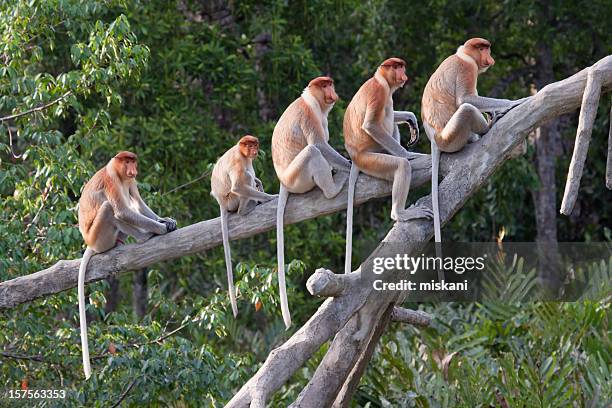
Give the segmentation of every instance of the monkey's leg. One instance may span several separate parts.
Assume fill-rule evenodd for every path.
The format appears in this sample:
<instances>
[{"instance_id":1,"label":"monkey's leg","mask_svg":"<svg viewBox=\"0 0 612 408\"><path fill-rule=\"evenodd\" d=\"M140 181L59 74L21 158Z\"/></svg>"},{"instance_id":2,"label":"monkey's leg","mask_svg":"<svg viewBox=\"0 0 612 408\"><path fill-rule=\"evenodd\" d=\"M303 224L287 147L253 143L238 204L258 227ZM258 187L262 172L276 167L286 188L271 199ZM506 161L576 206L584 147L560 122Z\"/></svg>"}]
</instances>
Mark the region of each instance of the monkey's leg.
<instances>
[{"instance_id":1,"label":"monkey's leg","mask_svg":"<svg viewBox=\"0 0 612 408\"><path fill-rule=\"evenodd\" d=\"M354 157L354 161L359 167L362 172L377 178L393 181L391 217L394 221L398 221L402 222L417 218L427 218L431 217L431 210L423 206L412 206L408 209L405 208L406 201L410 186L411 176L411 167L407 158L406 159L382 153L366 152Z\"/></svg>"},{"instance_id":2,"label":"monkey's leg","mask_svg":"<svg viewBox=\"0 0 612 408\"><path fill-rule=\"evenodd\" d=\"M455 152L461 150L465 145L473 134L481 135L487 132L489 128L489 124L480 111L472 105L465 103L458 108L440 134L436 135L436 143L442 152Z\"/></svg>"},{"instance_id":3,"label":"monkey's leg","mask_svg":"<svg viewBox=\"0 0 612 408\"><path fill-rule=\"evenodd\" d=\"M336 175L337 181L334 181L332 174L332 167L316 146L307 145L295 158L285 171L284 178L293 181L289 187L291 192L302 193L310 190L317 185L322 191L324 196L329 199L334 197L342 190L344 183L349 175L343 172Z\"/></svg>"},{"instance_id":4,"label":"monkey's leg","mask_svg":"<svg viewBox=\"0 0 612 408\"><path fill-rule=\"evenodd\" d=\"M238 208L237 213L242 216L247 214L249 213L258 205L257 201L253 200L249 198L241 198L239 203L239 207Z\"/></svg>"},{"instance_id":5,"label":"monkey's leg","mask_svg":"<svg viewBox=\"0 0 612 408\"><path fill-rule=\"evenodd\" d=\"M151 238L155 234L146 232L136 227L126 223L116 218L114 220L116 226L119 230L122 233L129 236L133 236L139 243L144 242Z\"/></svg>"},{"instance_id":6,"label":"monkey's leg","mask_svg":"<svg viewBox=\"0 0 612 408\"><path fill-rule=\"evenodd\" d=\"M108 251L116 245L119 231L116 225L113 209L110 203L106 201L99 208L90 228L87 232L87 237L86 242L90 243L90 246L95 252L100 253Z\"/></svg>"}]
</instances>

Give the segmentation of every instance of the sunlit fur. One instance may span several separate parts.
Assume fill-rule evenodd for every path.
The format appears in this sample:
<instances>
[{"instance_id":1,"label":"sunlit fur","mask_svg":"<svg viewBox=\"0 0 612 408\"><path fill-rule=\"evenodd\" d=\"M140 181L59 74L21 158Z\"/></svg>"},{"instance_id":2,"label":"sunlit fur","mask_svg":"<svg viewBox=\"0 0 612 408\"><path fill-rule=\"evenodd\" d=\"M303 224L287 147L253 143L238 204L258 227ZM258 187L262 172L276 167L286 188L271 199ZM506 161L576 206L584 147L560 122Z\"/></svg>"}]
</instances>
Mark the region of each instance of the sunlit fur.
<instances>
[{"instance_id":1,"label":"sunlit fur","mask_svg":"<svg viewBox=\"0 0 612 408\"><path fill-rule=\"evenodd\" d=\"M328 142L329 137L327 117L338 97L334 89L333 79L327 77L319 77L312 80L302 93L300 97L290 104L281 116L274 130L272 140L272 155L274 167L281 182L292 192L300 193L304 192L302 186L295 186L297 172L287 176L285 171L295 157L308 145L304 129L307 129L323 141ZM315 188L313 183L308 189ZM325 100L326 93L329 103Z\"/></svg>"},{"instance_id":2,"label":"sunlit fur","mask_svg":"<svg viewBox=\"0 0 612 408\"><path fill-rule=\"evenodd\" d=\"M450 119L458 109L458 89L468 94L477 95L477 76L495 63L490 54L490 42L481 38L472 38L459 47L456 53L446 58L431 76L424 90L422 101L422 120L436 131L436 142L442 151L455 151L462 147L455 144L453 140L445 140L438 137ZM461 141L462 146L466 142Z\"/></svg>"},{"instance_id":3,"label":"sunlit fur","mask_svg":"<svg viewBox=\"0 0 612 408\"><path fill-rule=\"evenodd\" d=\"M230 300L233 314L237 316L238 312L236 296L233 280L233 270L229 237L228 212L236 212L240 215L245 215L256 206L258 202L270 201L274 197L259 190L262 186L258 186L261 182L256 178L253 166L253 159L257 156L259 148L259 140L251 135L245 135L219 158L213 168L211 179L211 193L218 203L220 207L222 239L223 243Z\"/></svg>"},{"instance_id":4,"label":"sunlit fur","mask_svg":"<svg viewBox=\"0 0 612 408\"><path fill-rule=\"evenodd\" d=\"M80 231L87 246L79 267L78 284L79 313L84 372L87 379L91 374L91 369L89 357L85 308L84 288L86 271L89 260L93 254L107 251L114 247L120 239L124 239L130 235L135 237L139 240L145 240L155 234L164 234L177 226L173 220L174 226L170 227L164 222L160 222L160 218L144 203L138 191L136 182L137 170L137 155L123 150L116 155L86 183L79 201L78 219Z\"/></svg>"}]
</instances>

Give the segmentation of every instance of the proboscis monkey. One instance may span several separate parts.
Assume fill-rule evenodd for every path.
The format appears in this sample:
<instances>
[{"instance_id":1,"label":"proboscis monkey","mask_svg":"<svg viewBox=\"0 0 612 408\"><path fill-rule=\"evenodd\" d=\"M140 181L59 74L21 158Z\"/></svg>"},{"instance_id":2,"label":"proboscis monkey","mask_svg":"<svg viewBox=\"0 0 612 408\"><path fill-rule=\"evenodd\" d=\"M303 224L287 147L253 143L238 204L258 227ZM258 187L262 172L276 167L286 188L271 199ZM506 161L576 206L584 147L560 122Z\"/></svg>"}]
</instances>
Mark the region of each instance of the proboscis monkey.
<instances>
[{"instance_id":1,"label":"proboscis monkey","mask_svg":"<svg viewBox=\"0 0 612 408\"><path fill-rule=\"evenodd\" d=\"M491 55L491 42L482 38L472 38L459 47L455 54L445 59L431 76L424 90L421 113L425 130L431 143L432 159L432 203L434 214L434 226L435 242L441 242L440 220L438 200L438 176L440 152L455 152L461 150L468 141L475 141L489 130L495 119L514 107L524 102L528 97L517 100L497 99L479 96L477 92L477 78L496 62ZM481 112L491 113L491 118L487 121Z\"/></svg>"},{"instance_id":2,"label":"proboscis monkey","mask_svg":"<svg viewBox=\"0 0 612 408\"><path fill-rule=\"evenodd\" d=\"M86 183L79 201L78 219L80 231L87 246L80 265L78 279L78 294L81 338L84 370L87 379L92 375L89 356L85 307L85 291L84 287L86 270L89 260L94 254L108 251L125 240L129 235L143 242L154 235L161 235L176 230L176 221L171 218L161 218L152 211L141 198L136 184L137 168L137 155L123 150L115 156Z\"/></svg>"},{"instance_id":3,"label":"proboscis monkey","mask_svg":"<svg viewBox=\"0 0 612 408\"><path fill-rule=\"evenodd\" d=\"M413 205L406 210L405 206L411 182L411 167L409 161L411 155L400 143L399 123L408 123L412 129L412 137L415 141L418 137L418 125L416 117L412 112L394 110L392 94L403 86L408 79L405 72L405 62L399 58L389 58L378 67L374 76L365 82L357 92L346 109L343 125L345 146L352 160L352 165L349 177L349 191L347 211L347 223L345 273L349 273L351 269L353 205L355 185L360 171L377 178L393 181L391 217L394 221L406 221L417 218L431 218L431 210L426 207Z\"/></svg>"},{"instance_id":4,"label":"proboscis monkey","mask_svg":"<svg viewBox=\"0 0 612 408\"><path fill-rule=\"evenodd\" d=\"M277 248L279 283L282 316L287 328L291 325L291 321L287 299L285 279L283 221L284 211L289 193L304 193L318 186L327 199L335 197L342 189L351 163L330 146L327 116L338 98L334 88L334 81L328 77L319 77L312 80L304 90L301 96L286 109L275 126L272 139L272 156L275 169L280 182L279 200L277 210ZM343 171L334 177L333 170Z\"/></svg>"},{"instance_id":5,"label":"proboscis monkey","mask_svg":"<svg viewBox=\"0 0 612 408\"><path fill-rule=\"evenodd\" d=\"M213 168L211 180L211 194L219 203L221 218L222 234L230 301L234 317L238 314L233 278L233 271L229 241L228 222L228 212L236 212L240 215L245 215L255 208L258 202L268 202L277 196L263 192L263 184L255 175L252 162L257 156L259 148L259 139L250 135L246 135L236 144L220 157Z\"/></svg>"}]
</instances>

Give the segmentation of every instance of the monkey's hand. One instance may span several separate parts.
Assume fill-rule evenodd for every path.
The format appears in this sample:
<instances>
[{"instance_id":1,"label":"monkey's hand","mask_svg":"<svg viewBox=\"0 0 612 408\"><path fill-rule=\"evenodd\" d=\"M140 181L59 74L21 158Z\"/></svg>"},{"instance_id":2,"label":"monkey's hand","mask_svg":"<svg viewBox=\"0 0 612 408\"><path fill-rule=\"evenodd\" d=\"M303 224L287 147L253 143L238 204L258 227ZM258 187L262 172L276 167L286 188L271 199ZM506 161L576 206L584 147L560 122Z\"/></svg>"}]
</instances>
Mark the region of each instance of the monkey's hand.
<instances>
[{"instance_id":1,"label":"monkey's hand","mask_svg":"<svg viewBox=\"0 0 612 408\"><path fill-rule=\"evenodd\" d=\"M255 179L255 187L258 191L263 192L264 192L263 184L260 179L256 178Z\"/></svg>"},{"instance_id":2,"label":"monkey's hand","mask_svg":"<svg viewBox=\"0 0 612 408\"><path fill-rule=\"evenodd\" d=\"M168 233L176 230L177 228L177 221L169 217L159 218L158 222L162 223L166 225L166 232Z\"/></svg>"},{"instance_id":3,"label":"monkey's hand","mask_svg":"<svg viewBox=\"0 0 612 408\"><path fill-rule=\"evenodd\" d=\"M531 98L531 96L529 97L525 97L517 100L511 101L510 102L509 106L505 109L494 113L495 115L493 119L493 123L491 125L500 119L504 116L510 111L516 107L524 103Z\"/></svg>"},{"instance_id":4,"label":"monkey's hand","mask_svg":"<svg viewBox=\"0 0 612 408\"><path fill-rule=\"evenodd\" d=\"M411 146L418 141L420 134L418 123L416 116L411 112L407 112L401 111L396 113L396 117L400 120L397 124L402 124L404 123L409 125L410 131L410 137L407 146Z\"/></svg>"}]
</instances>

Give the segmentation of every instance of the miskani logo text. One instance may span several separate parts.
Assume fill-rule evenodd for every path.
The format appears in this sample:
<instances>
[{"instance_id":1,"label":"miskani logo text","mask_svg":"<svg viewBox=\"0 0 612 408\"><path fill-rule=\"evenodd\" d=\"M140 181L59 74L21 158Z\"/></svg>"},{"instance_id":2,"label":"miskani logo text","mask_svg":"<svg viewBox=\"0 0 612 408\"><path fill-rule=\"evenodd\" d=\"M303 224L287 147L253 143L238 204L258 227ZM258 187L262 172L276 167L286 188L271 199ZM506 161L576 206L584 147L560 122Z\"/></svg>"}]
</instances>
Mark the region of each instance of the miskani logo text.
<instances>
[{"instance_id":1,"label":"miskani logo text","mask_svg":"<svg viewBox=\"0 0 612 408\"><path fill-rule=\"evenodd\" d=\"M380 275L387 271L405 271L412 275L421 272L425 273L438 271L451 272L460 275L472 271L482 271L485 267L486 254L481 257L435 257L422 255L415 257L404 254L398 254L393 257L378 257L373 259L373 274ZM389 282L385 282L381 278L373 281L373 288L378 291L388 290L397 291L468 291L468 281L464 280L461 282L448 282L443 279L417 282L405 279L399 281Z\"/></svg>"}]
</instances>

